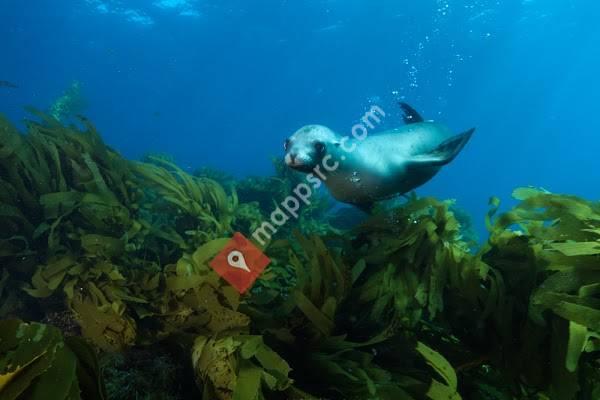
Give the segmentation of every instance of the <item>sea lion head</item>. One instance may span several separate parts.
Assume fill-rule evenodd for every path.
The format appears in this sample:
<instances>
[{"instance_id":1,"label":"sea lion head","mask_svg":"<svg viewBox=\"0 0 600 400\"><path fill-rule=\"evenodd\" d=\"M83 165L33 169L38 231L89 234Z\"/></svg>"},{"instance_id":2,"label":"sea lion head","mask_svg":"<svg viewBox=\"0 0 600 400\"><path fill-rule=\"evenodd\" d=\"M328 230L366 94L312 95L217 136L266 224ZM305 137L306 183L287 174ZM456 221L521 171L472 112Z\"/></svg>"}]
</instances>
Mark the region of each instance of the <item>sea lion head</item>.
<instances>
[{"instance_id":1,"label":"sea lion head","mask_svg":"<svg viewBox=\"0 0 600 400\"><path fill-rule=\"evenodd\" d=\"M339 142L337 135L327 127L319 125L308 125L298 130L289 138L285 141L284 146L286 153L285 158L285 162L289 167L302 172L309 172L319 165L328 151L330 151L332 146L337 146Z\"/></svg>"}]
</instances>

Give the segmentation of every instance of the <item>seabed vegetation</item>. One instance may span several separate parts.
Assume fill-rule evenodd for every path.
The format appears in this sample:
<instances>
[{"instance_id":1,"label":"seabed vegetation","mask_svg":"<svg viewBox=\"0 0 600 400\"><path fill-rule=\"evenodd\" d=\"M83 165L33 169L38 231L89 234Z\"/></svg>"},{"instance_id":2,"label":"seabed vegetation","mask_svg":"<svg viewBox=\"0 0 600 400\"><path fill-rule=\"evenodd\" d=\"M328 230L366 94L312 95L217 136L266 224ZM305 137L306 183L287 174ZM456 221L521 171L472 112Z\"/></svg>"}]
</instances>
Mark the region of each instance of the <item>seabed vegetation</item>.
<instances>
[{"instance_id":1,"label":"seabed vegetation","mask_svg":"<svg viewBox=\"0 0 600 400\"><path fill-rule=\"evenodd\" d=\"M26 123L26 132L19 132L4 116L0 121L0 399L73 399L96 400L121 399L283 400L523 399L600 400L600 203L534 188L518 188L513 194L520 204L501 214L498 199L492 199L486 220L490 236L480 245L473 245L467 219L451 202L414 196L406 202L354 224L334 213L325 196L303 210L297 224L289 224L264 249L272 262L248 294L241 296L207 265L235 231L249 232L269 216L275 200L287 197L297 178L279 165L275 176L239 180L205 169L190 175L165 156L151 155L139 162L127 160L105 144L92 124L82 117L79 124L65 125L57 118L31 109L34 118Z\"/></svg>"}]
</instances>

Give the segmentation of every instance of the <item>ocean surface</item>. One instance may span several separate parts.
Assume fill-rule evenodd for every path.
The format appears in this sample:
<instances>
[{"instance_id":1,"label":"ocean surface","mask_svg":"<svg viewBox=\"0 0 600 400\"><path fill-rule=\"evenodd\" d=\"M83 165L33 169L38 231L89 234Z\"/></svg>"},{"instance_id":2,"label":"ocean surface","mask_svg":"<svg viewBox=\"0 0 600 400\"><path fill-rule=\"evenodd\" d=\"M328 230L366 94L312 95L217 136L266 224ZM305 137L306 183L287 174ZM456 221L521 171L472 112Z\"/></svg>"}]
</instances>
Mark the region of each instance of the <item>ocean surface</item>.
<instances>
[{"instance_id":1,"label":"ocean surface","mask_svg":"<svg viewBox=\"0 0 600 400\"><path fill-rule=\"evenodd\" d=\"M187 171L208 165L238 176L272 174L271 157L283 157L283 140L301 126L316 122L346 133L373 104L387 111L382 130L403 124L397 101L407 101L427 118L443 122L458 133L476 126L475 136L458 158L417 193L455 199L474 216L477 226L482 227L490 195L508 199L514 187L531 185L560 193L576 194L591 199L598 199L600 139L600 79L599 25L600 3L590 0L519 0L497 1L430 0L412 1L372 0L219 0L28 0L1 0L0 5L0 80L13 84L0 87L0 111L17 123L27 116L25 105L47 110L76 81L80 111L98 127L106 143L131 159L150 153L168 153Z\"/></svg>"}]
</instances>

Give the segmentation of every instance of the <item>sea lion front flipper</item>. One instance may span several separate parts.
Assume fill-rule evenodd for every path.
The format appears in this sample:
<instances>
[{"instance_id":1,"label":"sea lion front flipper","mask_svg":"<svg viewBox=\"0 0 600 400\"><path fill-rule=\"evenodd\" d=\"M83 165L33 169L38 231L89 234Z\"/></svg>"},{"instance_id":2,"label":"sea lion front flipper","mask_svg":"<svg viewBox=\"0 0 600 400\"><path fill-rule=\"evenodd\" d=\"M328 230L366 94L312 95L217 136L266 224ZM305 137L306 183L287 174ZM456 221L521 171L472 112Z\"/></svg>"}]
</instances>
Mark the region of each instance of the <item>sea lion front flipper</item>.
<instances>
[{"instance_id":1,"label":"sea lion front flipper","mask_svg":"<svg viewBox=\"0 0 600 400\"><path fill-rule=\"evenodd\" d=\"M424 122L424 120L422 116L412 107L406 103L402 102L399 103L399 104L403 112L403 119L406 124L410 124L415 123Z\"/></svg>"},{"instance_id":2,"label":"sea lion front flipper","mask_svg":"<svg viewBox=\"0 0 600 400\"><path fill-rule=\"evenodd\" d=\"M442 166L448 164L457 156L467 143L475 130L475 127L465 132L450 138L442 143L432 151L424 154L421 154L411 157L410 162L419 165Z\"/></svg>"}]
</instances>

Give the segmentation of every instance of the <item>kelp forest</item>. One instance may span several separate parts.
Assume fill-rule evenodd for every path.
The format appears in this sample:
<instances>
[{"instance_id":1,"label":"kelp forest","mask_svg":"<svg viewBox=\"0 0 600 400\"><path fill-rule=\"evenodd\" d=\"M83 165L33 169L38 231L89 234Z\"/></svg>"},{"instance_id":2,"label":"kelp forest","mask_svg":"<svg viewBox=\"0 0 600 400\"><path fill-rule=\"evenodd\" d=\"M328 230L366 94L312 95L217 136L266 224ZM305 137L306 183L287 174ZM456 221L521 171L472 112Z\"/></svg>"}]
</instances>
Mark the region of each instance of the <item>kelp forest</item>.
<instances>
[{"instance_id":1,"label":"kelp forest","mask_svg":"<svg viewBox=\"0 0 600 400\"><path fill-rule=\"evenodd\" d=\"M32 109L24 132L0 116L0 400L48 399L123 400L127 399L278 400L411 400L600 399L600 203L534 188L517 188L512 194L519 204L501 213L499 201L492 197L486 218L488 238L476 239L466 213L450 201L412 195L391 207L377 209L372 215L334 206L326 195L317 194L294 222L283 227L263 249L272 262L249 291L242 296L210 268L209 263L235 232L249 233L268 219L276 201L284 199L302 178L275 161L274 176L238 179L206 168L188 174L165 154L151 154L138 161L127 160L105 144L91 122L82 116L77 123L60 122L61 106L47 114Z\"/></svg>"}]
</instances>

